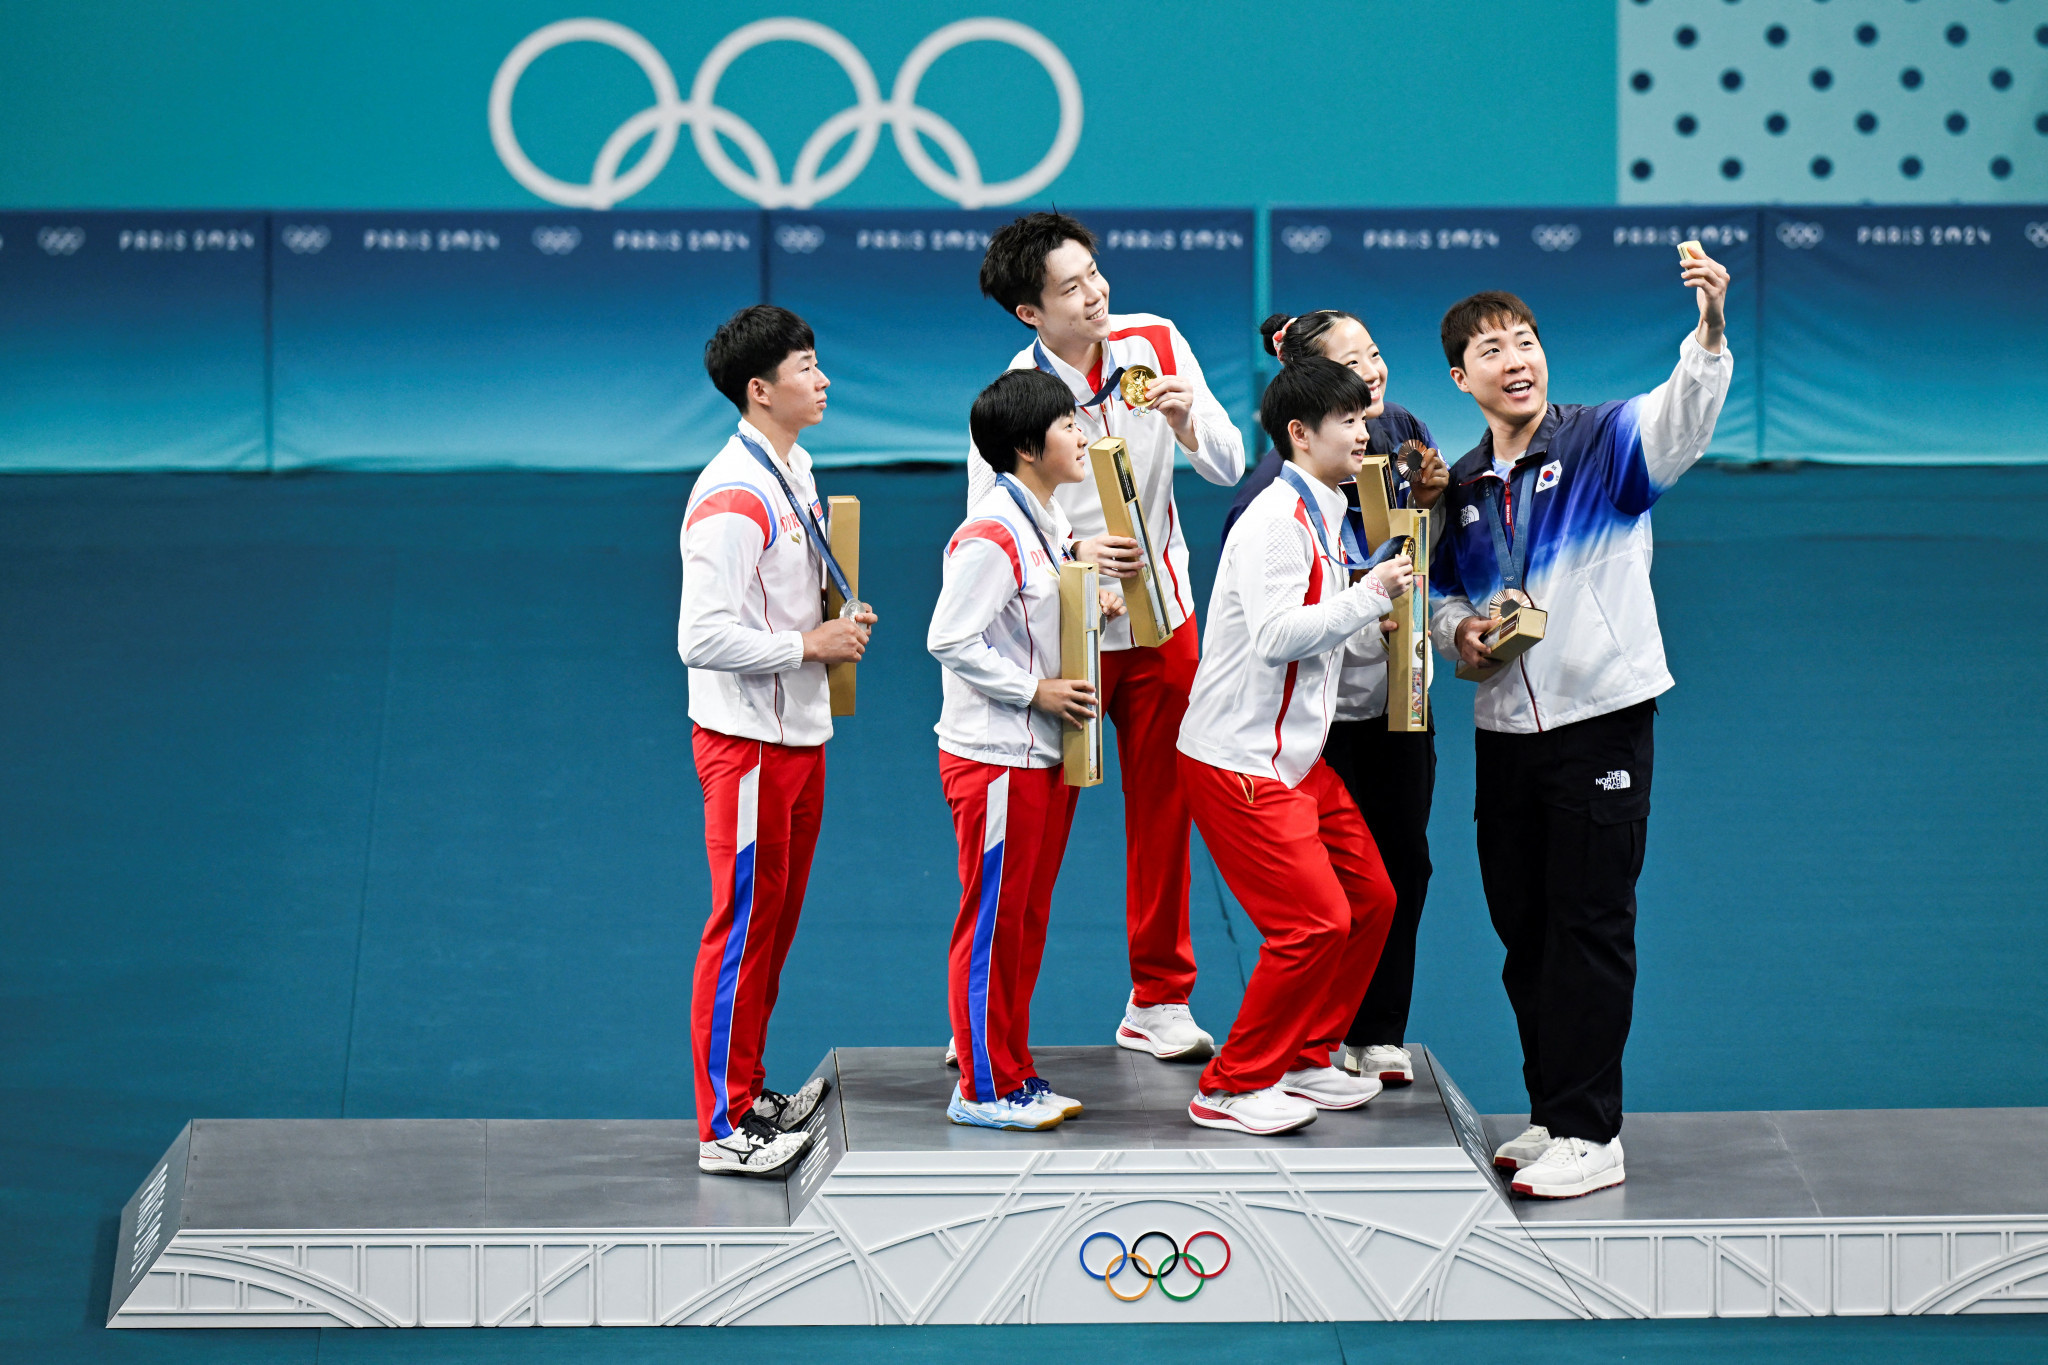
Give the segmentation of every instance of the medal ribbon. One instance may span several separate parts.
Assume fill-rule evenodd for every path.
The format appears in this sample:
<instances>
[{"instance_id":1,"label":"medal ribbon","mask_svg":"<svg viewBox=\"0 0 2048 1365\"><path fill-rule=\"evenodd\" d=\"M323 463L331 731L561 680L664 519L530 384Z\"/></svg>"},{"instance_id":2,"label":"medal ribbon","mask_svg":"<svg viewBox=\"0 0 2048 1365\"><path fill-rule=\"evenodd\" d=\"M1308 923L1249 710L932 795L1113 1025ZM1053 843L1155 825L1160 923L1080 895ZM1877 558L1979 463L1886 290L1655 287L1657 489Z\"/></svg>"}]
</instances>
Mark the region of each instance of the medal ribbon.
<instances>
[{"instance_id":1,"label":"medal ribbon","mask_svg":"<svg viewBox=\"0 0 2048 1365\"><path fill-rule=\"evenodd\" d=\"M1041 528L1029 502L1026 493L1011 475L998 473L997 482L1017 505L1036 535L1056 573L1063 560L1063 556L1055 552Z\"/></svg>"},{"instance_id":2,"label":"medal ribbon","mask_svg":"<svg viewBox=\"0 0 2048 1365\"><path fill-rule=\"evenodd\" d=\"M1300 497L1309 515L1310 526L1322 554L1347 569L1366 567L1363 555L1355 562L1346 554L1333 554L1326 537L1321 510L1304 477L1289 463L1284 463L1280 470L1280 477L1286 480ZM1349 550L1342 544L1341 536L1349 530L1348 522L1340 533L1340 549Z\"/></svg>"},{"instance_id":3,"label":"medal ribbon","mask_svg":"<svg viewBox=\"0 0 2048 1365\"><path fill-rule=\"evenodd\" d=\"M1118 366L1093 396L1082 402L1081 406L1088 407L1100 406L1117 394L1126 367ZM1059 378L1058 372L1040 341L1034 341L1033 348L1034 360L1038 369Z\"/></svg>"},{"instance_id":4,"label":"medal ribbon","mask_svg":"<svg viewBox=\"0 0 2048 1365\"><path fill-rule=\"evenodd\" d=\"M1515 523L1526 518L1530 484L1536 472L1536 462L1532 461L1514 472L1511 493L1506 480L1495 479L1486 489L1483 501L1504 590L1522 591L1529 539L1526 526ZM1505 495L1508 503L1504 518L1502 503Z\"/></svg>"},{"instance_id":5,"label":"medal ribbon","mask_svg":"<svg viewBox=\"0 0 2048 1365\"><path fill-rule=\"evenodd\" d=\"M737 435L754 459L771 473L810 534L812 543L821 556L833 584L847 603L858 601L830 548L828 539L818 514L798 500L791 486L769 454L743 431Z\"/></svg>"}]
</instances>

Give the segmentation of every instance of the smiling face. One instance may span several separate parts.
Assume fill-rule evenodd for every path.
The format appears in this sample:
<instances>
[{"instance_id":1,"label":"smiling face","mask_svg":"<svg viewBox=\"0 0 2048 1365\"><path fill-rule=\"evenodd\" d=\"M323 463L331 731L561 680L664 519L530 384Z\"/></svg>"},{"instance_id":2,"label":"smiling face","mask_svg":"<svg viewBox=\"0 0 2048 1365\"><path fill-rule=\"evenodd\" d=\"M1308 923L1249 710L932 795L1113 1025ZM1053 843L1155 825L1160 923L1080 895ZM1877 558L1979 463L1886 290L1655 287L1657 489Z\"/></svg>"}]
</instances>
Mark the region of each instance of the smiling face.
<instances>
[{"instance_id":1,"label":"smiling face","mask_svg":"<svg viewBox=\"0 0 2048 1365\"><path fill-rule=\"evenodd\" d=\"M1388 370L1373 339L1365 327L1354 319L1340 318L1333 323L1320 339L1322 355L1357 372L1367 383L1372 393L1372 406L1366 410L1366 417L1379 417L1384 411Z\"/></svg>"},{"instance_id":2,"label":"smiling face","mask_svg":"<svg viewBox=\"0 0 2048 1365\"><path fill-rule=\"evenodd\" d=\"M780 429L791 433L820 423L825 412L830 382L818 367L816 352L808 350L790 352L777 368L772 381L756 377L748 382L749 407L757 407Z\"/></svg>"},{"instance_id":3,"label":"smiling face","mask_svg":"<svg viewBox=\"0 0 2048 1365\"><path fill-rule=\"evenodd\" d=\"M1365 410L1331 413L1312 429L1297 418L1288 425L1292 462L1306 473L1333 488L1359 474L1368 451L1370 436Z\"/></svg>"},{"instance_id":4,"label":"smiling face","mask_svg":"<svg viewBox=\"0 0 2048 1365\"><path fill-rule=\"evenodd\" d=\"M1088 475L1088 439L1081 429L1075 412L1069 411L1052 423L1046 434L1043 454L1035 457L1024 451L1018 451L1020 468L1028 464L1034 467L1048 487L1082 482Z\"/></svg>"},{"instance_id":5,"label":"smiling face","mask_svg":"<svg viewBox=\"0 0 2048 1365\"><path fill-rule=\"evenodd\" d=\"M1517 426L1543 414L1547 404L1547 359L1533 327L1526 322L1504 315L1487 318L1480 329L1465 345L1463 366L1451 368L1450 375L1460 389L1472 395L1487 416Z\"/></svg>"},{"instance_id":6,"label":"smiling face","mask_svg":"<svg viewBox=\"0 0 2048 1365\"><path fill-rule=\"evenodd\" d=\"M1056 351L1072 346L1084 347L1102 342L1109 335L1109 285L1100 272L1092 252L1077 241L1066 240L1045 257L1044 287L1036 304L1019 304L1016 315L1035 330Z\"/></svg>"}]
</instances>

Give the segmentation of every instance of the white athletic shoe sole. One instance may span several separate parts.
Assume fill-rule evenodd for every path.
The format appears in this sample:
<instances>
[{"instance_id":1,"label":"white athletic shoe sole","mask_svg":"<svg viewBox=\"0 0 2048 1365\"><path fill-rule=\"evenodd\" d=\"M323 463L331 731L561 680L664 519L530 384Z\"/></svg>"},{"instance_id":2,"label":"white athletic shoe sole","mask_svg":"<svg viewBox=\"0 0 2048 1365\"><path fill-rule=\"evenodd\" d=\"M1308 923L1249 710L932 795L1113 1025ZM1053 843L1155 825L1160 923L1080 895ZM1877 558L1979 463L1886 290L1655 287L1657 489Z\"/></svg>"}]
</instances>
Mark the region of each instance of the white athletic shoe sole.
<instances>
[{"instance_id":1,"label":"white athletic shoe sole","mask_svg":"<svg viewBox=\"0 0 2048 1365\"><path fill-rule=\"evenodd\" d=\"M1258 1136L1266 1136L1295 1131L1308 1126L1315 1121L1316 1111L1311 1108L1306 1116L1281 1122L1269 1127L1255 1126L1237 1114L1205 1104L1199 1094L1188 1106L1189 1117L1197 1126L1242 1132Z\"/></svg>"},{"instance_id":2,"label":"white athletic shoe sole","mask_svg":"<svg viewBox=\"0 0 2048 1365\"><path fill-rule=\"evenodd\" d=\"M1214 1052L1213 1039L1205 1033L1196 1041L1176 1050L1163 1043L1154 1035L1125 1021L1119 1024L1115 1040L1118 1046L1147 1054L1161 1060L1171 1061L1208 1059Z\"/></svg>"},{"instance_id":3,"label":"white athletic shoe sole","mask_svg":"<svg viewBox=\"0 0 2048 1365\"><path fill-rule=\"evenodd\" d=\"M1605 1170L1576 1183L1562 1186L1549 1186L1539 1191L1526 1182L1519 1180L1513 1182L1511 1187L1516 1194L1531 1198L1550 1199L1574 1198L1625 1183L1625 1164Z\"/></svg>"},{"instance_id":4,"label":"white athletic shoe sole","mask_svg":"<svg viewBox=\"0 0 2048 1365\"><path fill-rule=\"evenodd\" d=\"M723 1156L706 1156L701 1149L715 1144L700 1144L699 1170L706 1174L771 1179L786 1179L812 1143L810 1134L798 1131L784 1135L788 1138L801 1138L785 1158L771 1165L750 1165L741 1161L736 1153Z\"/></svg>"},{"instance_id":5,"label":"white athletic shoe sole","mask_svg":"<svg viewBox=\"0 0 2048 1365\"><path fill-rule=\"evenodd\" d=\"M1380 1094L1382 1088L1378 1082L1362 1077L1357 1079L1368 1081L1374 1087L1369 1091L1353 1096L1334 1097L1316 1092L1305 1087L1289 1086L1283 1082L1280 1088L1287 1094L1315 1105L1319 1110L1344 1111L1362 1107Z\"/></svg>"}]
</instances>

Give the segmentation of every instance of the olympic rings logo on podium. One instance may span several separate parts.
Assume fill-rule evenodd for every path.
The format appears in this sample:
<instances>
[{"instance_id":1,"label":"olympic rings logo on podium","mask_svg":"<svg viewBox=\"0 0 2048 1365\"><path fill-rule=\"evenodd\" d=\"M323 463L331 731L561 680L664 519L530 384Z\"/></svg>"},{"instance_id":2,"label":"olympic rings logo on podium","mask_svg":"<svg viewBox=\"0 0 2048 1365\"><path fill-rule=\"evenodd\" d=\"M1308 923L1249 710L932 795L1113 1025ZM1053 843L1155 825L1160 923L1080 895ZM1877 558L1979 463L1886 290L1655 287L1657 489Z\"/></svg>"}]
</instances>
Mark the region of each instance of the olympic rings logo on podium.
<instances>
[{"instance_id":1,"label":"olympic rings logo on podium","mask_svg":"<svg viewBox=\"0 0 2048 1365\"><path fill-rule=\"evenodd\" d=\"M1146 1231L1127 1247L1119 1235L1106 1231L1097 1231L1082 1240L1078 1253L1080 1267L1087 1276L1103 1283L1113 1297L1127 1303L1141 1300L1156 1283L1164 1296L1182 1303L1197 1296L1207 1282L1222 1275L1233 1259L1230 1244L1220 1233L1207 1229L1194 1233L1183 1244L1162 1230ZM1203 1262L1191 1253L1195 1243L1204 1237L1213 1238L1222 1248L1222 1262L1213 1270L1207 1270ZM1114 1242L1118 1250L1099 1271L1089 1267L1088 1250L1093 1242L1104 1239ZM1165 1240L1172 1249L1155 1267L1139 1252L1147 1241L1156 1238ZM1195 1280L1194 1288L1183 1294L1174 1292L1166 1282L1169 1275L1182 1266ZM1134 1268L1144 1282L1134 1295L1124 1293L1114 1284L1126 1268Z\"/></svg>"},{"instance_id":2,"label":"olympic rings logo on podium","mask_svg":"<svg viewBox=\"0 0 2048 1365\"><path fill-rule=\"evenodd\" d=\"M755 21L734 31L713 48L696 72L687 101L682 100L674 73L658 50L638 33L613 21L585 18L562 20L535 30L507 55L494 78L487 106L493 147L517 182L543 199L566 206L607 209L641 191L666 167L684 124L705 167L728 189L766 208L808 208L845 188L865 169L886 123L906 165L926 187L968 209L1015 202L1041 191L1064 170L1080 140L1083 111L1079 81L1063 53L1040 33L1018 22L992 17L963 19L937 29L911 50L885 102L872 68L859 50L837 31L811 20L785 17ZM978 40L1005 43L1036 59L1055 85L1060 115L1052 146L1036 165L1019 177L991 184L984 182L975 154L952 124L916 102L919 85L933 63L952 49ZM556 46L589 41L614 48L638 64L654 91L654 103L620 124L603 144L586 185L562 181L540 170L523 151L513 126L512 101L519 81L533 61ZM733 61L756 46L776 41L799 41L837 60L853 85L856 103L827 119L804 143L787 183L768 144L751 125L715 101L718 85ZM633 145L652 136L644 156L623 174L620 167ZM935 142L953 164L950 172L936 163L918 135ZM850 134L853 142L831 170L823 169L827 154ZM742 150L750 168L735 164L720 141L721 134Z\"/></svg>"}]
</instances>

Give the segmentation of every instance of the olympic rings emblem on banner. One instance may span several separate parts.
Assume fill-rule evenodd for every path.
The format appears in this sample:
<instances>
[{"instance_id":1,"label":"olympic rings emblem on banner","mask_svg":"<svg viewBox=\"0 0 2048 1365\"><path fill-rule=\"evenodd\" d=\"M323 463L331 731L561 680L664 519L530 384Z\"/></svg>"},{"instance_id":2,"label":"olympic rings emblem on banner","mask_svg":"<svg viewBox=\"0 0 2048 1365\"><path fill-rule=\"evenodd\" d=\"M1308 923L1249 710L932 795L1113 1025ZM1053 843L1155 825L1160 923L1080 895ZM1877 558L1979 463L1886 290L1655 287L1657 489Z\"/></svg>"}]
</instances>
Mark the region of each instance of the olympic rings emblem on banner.
<instances>
[{"instance_id":1,"label":"olympic rings emblem on banner","mask_svg":"<svg viewBox=\"0 0 2048 1365\"><path fill-rule=\"evenodd\" d=\"M1182 1303L1197 1296L1207 1282L1222 1275L1233 1259L1230 1244L1220 1233L1206 1229L1192 1234L1184 1244L1162 1230L1146 1231L1127 1247L1119 1235L1106 1231L1097 1231L1084 1238L1078 1252L1080 1267L1087 1276L1103 1283L1112 1296L1123 1302L1135 1302L1144 1297L1156 1283L1164 1296ZM1215 1270L1207 1270L1201 1260L1191 1254L1195 1242L1209 1236L1223 1247L1223 1260ZM1118 1249L1099 1272L1088 1265L1088 1249L1092 1243L1103 1238L1115 1243ZM1196 1281L1194 1288L1185 1294L1177 1294L1165 1283L1169 1274L1184 1265ZM1172 1249L1155 1267L1139 1251L1149 1239L1164 1239ZM1114 1284L1126 1268L1134 1267L1145 1283L1135 1294L1125 1294Z\"/></svg>"},{"instance_id":2,"label":"olympic rings emblem on banner","mask_svg":"<svg viewBox=\"0 0 2048 1365\"><path fill-rule=\"evenodd\" d=\"M1824 237L1825 233L1822 224L1815 222L1787 221L1779 222L1776 233L1779 239L1788 249L1810 249L1817 246Z\"/></svg>"},{"instance_id":3,"label":"olympic rings emblem on banner","mask_svg":"<svg viewBox=\"0 0 2048 1365\"><path fill-rule=\"evenodd\" d=\"M1011 203L1039 192L1064 170L1079 142L1083 113L1080 84L1064 54L1039 32L1012 20L988 17L959 20L929 34L907 57L885 102L865 56L840 33L812 20L785 17L759 20L734 31L713 48L696 72L687 101L682 100L674 73L658 50L641 35L613 21L584 18L557 21L533 32L507 55L492 82L487 115L494 148L515 180L539 197L565 206L607 209L639 192L666 167L684 124L704 165L728 189L766 208L809 208L843 189L864 170L887 123L903 161L925 186L966 208ZM951 123L916 103L918 88L933 62L952 49L979 40L1005 43L1036 59L1055 85L1060 115L1052 146L1034 168L1011 180L985 184L974 152ZM596 42L623 53L638 65L652 86L655 102L616 127L601 147L588 184L572 184L544 173L524 153L512 124L512 101L519 81L532 62L550 49L574 42ZM773 152L755 128L715 101L719 82L734 60L755 47L778 40L804 43L837 60L854 87L856 103L823 122L800 149L790 180L785 183ZM950 173L933 159L918 136L929 137L953 163ZM640 160L622 174L620 168L631 147L652 136ZM851 133L853 141L836 165L824 171L825 157ZM719 135L739 146L750 166L744 170L729 157Z\"/></svg>"},{"instance_id":4,"label":"olympic rings emblem on banner","mask_svg":"<svg viewBox=\"0 0 2048 1365\"><path fill-rule=\"evenodd\" d=\"M1560 224L1537 224L1532 228L1531 237L1535 245L1545 252L1562 252L1571 250L1580 240L1581 233L1578 223Z\"/></svg>"}]
</instances>

